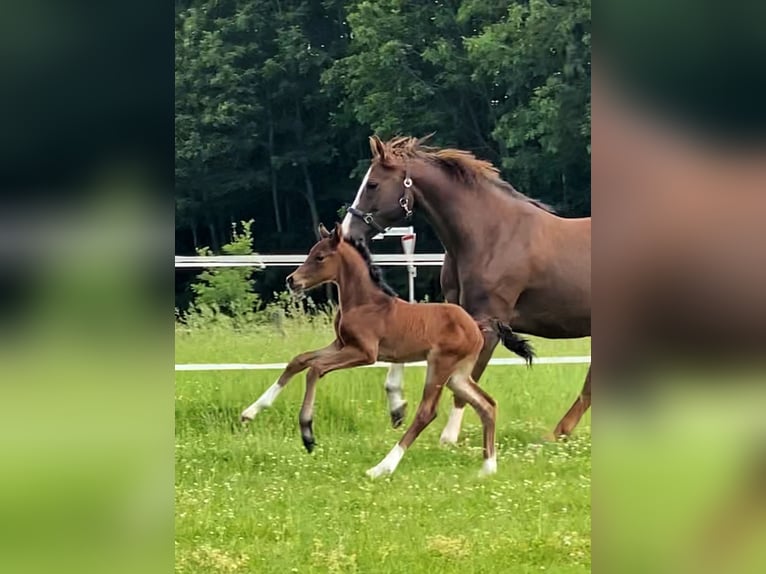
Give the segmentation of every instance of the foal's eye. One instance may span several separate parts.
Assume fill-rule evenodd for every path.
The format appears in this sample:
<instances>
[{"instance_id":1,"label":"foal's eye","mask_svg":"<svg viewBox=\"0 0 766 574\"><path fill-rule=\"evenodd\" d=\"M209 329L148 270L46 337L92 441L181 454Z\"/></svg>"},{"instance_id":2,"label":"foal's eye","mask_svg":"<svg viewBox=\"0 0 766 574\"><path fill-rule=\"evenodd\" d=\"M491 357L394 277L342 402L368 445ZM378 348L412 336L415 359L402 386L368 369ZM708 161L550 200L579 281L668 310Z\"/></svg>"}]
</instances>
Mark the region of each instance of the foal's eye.
<instances>
[{"instance_id":1,"label":"foal's eye","mask_svg":"<svg viewBox=\"0 0 766 574\"><path fill-rule=\"evenodd\" d=\"M325 258L325 256L321 255L317 255L316 254L315 259L318 262L322 262Z\"/></svg>"},{"instance_id":2,"label":"foal's eye","mask_svg":"<svg viewBox=\"0 0 766 574\"><path fill-rule=\"evenodd\" d=\"M367 185L367 189L372 191L376 189L377 189L379 184L376 182L368 182Z\"/></svg>"}]
</instances>

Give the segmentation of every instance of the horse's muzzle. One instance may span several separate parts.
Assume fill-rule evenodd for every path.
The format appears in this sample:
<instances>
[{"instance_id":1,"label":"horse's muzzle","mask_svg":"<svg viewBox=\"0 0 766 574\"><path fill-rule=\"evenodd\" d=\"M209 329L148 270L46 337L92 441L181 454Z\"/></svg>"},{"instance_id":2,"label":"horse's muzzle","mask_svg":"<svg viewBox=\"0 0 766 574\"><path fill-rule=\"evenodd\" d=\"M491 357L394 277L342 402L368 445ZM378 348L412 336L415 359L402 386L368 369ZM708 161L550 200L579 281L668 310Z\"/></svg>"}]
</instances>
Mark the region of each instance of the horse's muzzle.
<instances>
[{"instance_id":1,"label":"horse's muzzle","mask_svg":"<svg viewBox=\"0 0 766 574\"><path fill-rule=\"evenodd\" d=\"M293 295L299 296L302 295L305 289L303 284L298 284L295 280L293 273L287 277L286 281L286 285L289 292Z\"/></svg>"}]
</instances>

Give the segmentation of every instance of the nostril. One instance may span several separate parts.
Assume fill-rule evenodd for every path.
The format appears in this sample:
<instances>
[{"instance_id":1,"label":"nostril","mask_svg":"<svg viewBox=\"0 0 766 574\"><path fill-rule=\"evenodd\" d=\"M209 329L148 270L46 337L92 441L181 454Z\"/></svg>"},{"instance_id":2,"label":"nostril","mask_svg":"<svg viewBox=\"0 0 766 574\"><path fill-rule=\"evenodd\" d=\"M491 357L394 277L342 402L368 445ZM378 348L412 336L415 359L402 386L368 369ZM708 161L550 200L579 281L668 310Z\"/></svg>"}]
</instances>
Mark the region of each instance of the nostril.
<instances>
[{"instance_id":1,"label":"nostril","mask_svg":"<svg viewBox=\"0 0 766 574\"><path fill-rule=\"evenodd\" d=\"M293 275L287 276L286 283L289 288L293 288L294 286L294 280L292 276Z\"/></svg>"}]
</instances>

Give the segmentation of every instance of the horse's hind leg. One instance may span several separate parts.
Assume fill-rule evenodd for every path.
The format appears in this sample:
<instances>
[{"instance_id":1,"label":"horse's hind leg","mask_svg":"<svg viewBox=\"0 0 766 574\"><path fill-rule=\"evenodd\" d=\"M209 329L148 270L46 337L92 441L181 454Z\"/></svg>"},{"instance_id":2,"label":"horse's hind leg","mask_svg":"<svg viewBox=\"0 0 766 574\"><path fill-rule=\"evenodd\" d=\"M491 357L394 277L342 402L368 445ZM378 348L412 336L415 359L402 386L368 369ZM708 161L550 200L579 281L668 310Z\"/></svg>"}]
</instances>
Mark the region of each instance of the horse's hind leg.
<instances>
[{"instance_id":1,"label":"horse's hind leg","mask_svg":"<svg viewBox=\"0 0 766 574\"><path fill-rule=\"evenodd\" d=\"M462 422L466 401L456 394L453 400L453 407L450 413L448 421L440 437L441 444L456 444L458 440ZM497 333L493 330L483 331L484 339L484 345L474 366L471 377L475 381L479 380L487 366L499 341Z\"/></svg>"},{"instance_id":2,"label":"horse's hind leg","mask_svg":"<svg viewBox=\"0 0 766 574\"><path fill-rule=\"evenodd\" d=\"M401 425L405 417L407 403L403 397L404 364L392 363L389 368L385 382L385 388L388 400L392 427L397 428Z\"/></svg>"},{"instance_id":3,"label":"horse's hind leg","mask_svg":"<svg viewBox=\"0 0 766 574\"><path fill-rule=\"evenodd\" d=\"M451 377L448 385L455 395L472 406L480 417L483 427L483 452L484 460L480 474L482 476L494 474L497 468L495 445L496 404L493 398L477 385L470 376L462 373L457 373Z\"/></svg>"},{"instance_id":4,"label":"horse's hind leg","mask_svg":"<svg viewBox=\"0 0 766 574\"><path fill-rule=\"evenodd\" d=\"M426 427L436 418L436 412L439 398L444 385L447 381L451 372L454 368L454 362L438 358L429 360L428 370L422 399L418 407L414 420L401 439L378 465L368 470L366 474L373 478L393 473L401 460L406 450Z\"/></svg>"},{"instance_id":5,"label":"horse's hind leg","mask_svg":"<svg viewBox=\"0 0 766 574\"><path fill-rule=\"evenodd\" d=\"M591 369L589 367L583 388L580 394L568 411L555 428L553 432L553 438L556 439L569 435L577 425L582 417L591 405Z\"/></svg>"}]
</instances>

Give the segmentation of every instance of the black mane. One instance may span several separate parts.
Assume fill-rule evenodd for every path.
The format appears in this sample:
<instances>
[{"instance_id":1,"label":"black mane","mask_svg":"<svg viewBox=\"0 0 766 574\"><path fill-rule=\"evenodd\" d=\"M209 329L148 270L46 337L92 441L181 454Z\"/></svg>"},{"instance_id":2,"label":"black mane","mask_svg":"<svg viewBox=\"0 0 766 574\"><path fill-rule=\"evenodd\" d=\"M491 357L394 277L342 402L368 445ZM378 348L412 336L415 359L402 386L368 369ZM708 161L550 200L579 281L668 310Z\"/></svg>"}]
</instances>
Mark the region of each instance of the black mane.
<instances>
[{"instance_id":1,"label":"black mane","mask_svg":"<svg viewBox=\"0 0 766 574\"><path fill-rule=\"evenodd\" d=\"M371 254L366 244L363 239L346 238L345 241L351 245L362 257L368 268L370 277L375 285L388 295L398 298L398 295L394 289L385 282L381 268L373 263Z\"/></svg>"}]
</instances>

